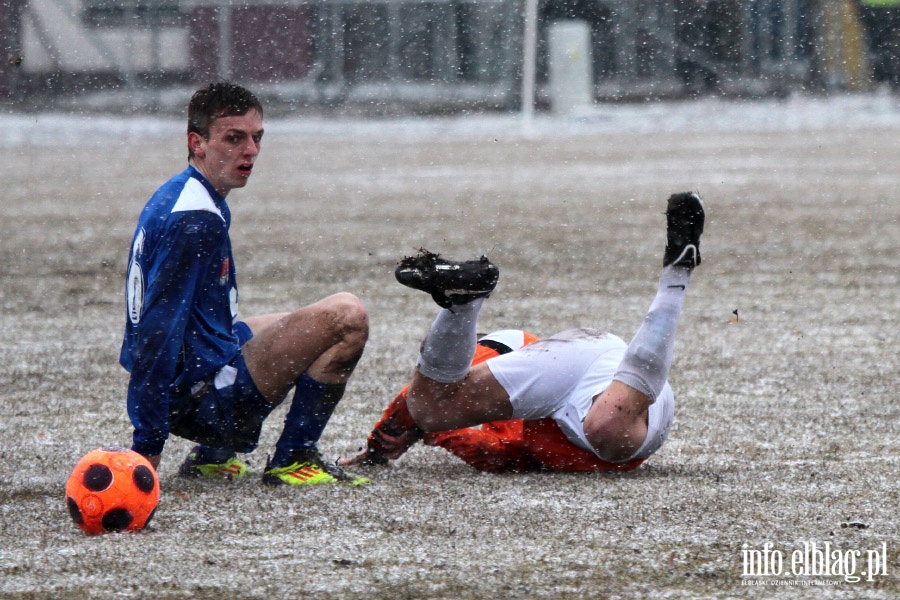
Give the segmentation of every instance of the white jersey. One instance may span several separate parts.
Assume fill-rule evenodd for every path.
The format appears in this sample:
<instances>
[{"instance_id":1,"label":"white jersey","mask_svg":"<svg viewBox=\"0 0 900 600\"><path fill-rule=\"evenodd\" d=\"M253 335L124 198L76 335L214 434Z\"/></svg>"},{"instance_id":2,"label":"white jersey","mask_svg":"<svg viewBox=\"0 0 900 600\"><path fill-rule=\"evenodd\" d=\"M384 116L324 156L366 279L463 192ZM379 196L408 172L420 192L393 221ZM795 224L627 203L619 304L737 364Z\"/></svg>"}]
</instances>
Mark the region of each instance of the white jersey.
<instances>
[{"instance_id":1,"label":"white jersey","mask_svg":"<svg viewBox=\"0 0 900 600\"><path fill-rule=\"evenodd\" d=\"M596 453L584 434L583 422L596 396L606 389L612 381L627 347L624 341L615 335L591 329L572 329L539 341L513 352L490 359L486 363L494 376L507 392L513 407L512 418L530 420L552 417L572 443L583 449ZM645 458L659 449L667 438L674 418L674 395L667 382L661 393L649 407L648 434L638 451L626 460Z\"/></svg>"}]
</instances>

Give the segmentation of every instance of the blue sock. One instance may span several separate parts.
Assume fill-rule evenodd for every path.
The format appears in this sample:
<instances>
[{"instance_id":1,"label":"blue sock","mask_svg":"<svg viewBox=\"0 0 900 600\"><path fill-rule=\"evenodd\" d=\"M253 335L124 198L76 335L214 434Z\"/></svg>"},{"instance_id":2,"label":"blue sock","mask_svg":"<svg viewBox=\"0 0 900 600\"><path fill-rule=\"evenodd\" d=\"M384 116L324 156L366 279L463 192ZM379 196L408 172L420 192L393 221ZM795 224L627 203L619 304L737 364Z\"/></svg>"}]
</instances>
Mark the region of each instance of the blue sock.
<instances>
[{"instance_id":1,"label":"blue sock","mask_svg":"<svg viewBox=\"0 0 900 600\"><path fill-rule=\"evenodd\" d=\"M288 466L292 453L303 450L316 450L316 443L321 436L332 414L343 394L346 386L342 384L322 384L304 373L297 382L291 406L286 416L284 429L276 445L276 450L270 464L274 467Z\"/></svg>"},{"instance_id":2,"label":"blue sock","mask_svg":"<svg viewBox=\"0 0 900 600\"><path fill-rule=\"evenodd\" d=\"M193 450L197 455L197 462L200 464L220 464L225 462L236 455L234 450L230 448L219 448L203 445L198 445Z\"/></svg>"}]
</instances>

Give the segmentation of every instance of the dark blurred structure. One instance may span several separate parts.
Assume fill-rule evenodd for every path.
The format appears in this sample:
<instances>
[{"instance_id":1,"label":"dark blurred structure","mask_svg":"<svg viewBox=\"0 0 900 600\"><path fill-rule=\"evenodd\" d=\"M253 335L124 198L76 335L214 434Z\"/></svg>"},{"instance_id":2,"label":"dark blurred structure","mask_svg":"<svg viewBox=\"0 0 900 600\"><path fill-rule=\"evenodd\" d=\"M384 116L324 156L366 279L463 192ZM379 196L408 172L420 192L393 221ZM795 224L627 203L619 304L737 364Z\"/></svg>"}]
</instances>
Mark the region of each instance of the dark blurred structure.
<instances>
[{"instance_id":1,"label":"dark blurred structure","mask_svg":"<svg viewBox=\"0 0 900 600\"><path fill-rule=\"evenodd\" d=\"M598 101L712 94L728 95L769 95L801 90L848 89L864 85L865 58L854 0L125 0L7 0L0 16L0 37L9 58L0 68L0 92L14 105L105 90L120 91L132 98L150 94L154 107L164 103L162 91L223 77L247 83L288 107L357 107L380 110L515 109L521 105L525 2L537 1L536 101L546 105L548 26L558 20L579 19L590 25L594 96Z\"/></svg>"},{"instance_id":2,"label":"dark blurred structure","mask_svg":"<svg viewBox=\"0 0 900 600\"><path fill-rule=\"evenodd\" d=\"M883 82L895 89L900 89L900 0L859 0L859 7L861 19L865 29L869 53L872 64L873 76L876 82Z\"/></svg>"},{"instance_id":3,"label":"dark blurred structure","mask_svg":"<svg viewBox=\"0 0 900 600\"><path fill-rule=\"evenodd\" d=\"M0 46L4 52L0 56L0 95L16 99L19 86L19 75L23 61L21 42L21 20L26 0L6 0L0 12Z\"/></svg>"}]
</instances>

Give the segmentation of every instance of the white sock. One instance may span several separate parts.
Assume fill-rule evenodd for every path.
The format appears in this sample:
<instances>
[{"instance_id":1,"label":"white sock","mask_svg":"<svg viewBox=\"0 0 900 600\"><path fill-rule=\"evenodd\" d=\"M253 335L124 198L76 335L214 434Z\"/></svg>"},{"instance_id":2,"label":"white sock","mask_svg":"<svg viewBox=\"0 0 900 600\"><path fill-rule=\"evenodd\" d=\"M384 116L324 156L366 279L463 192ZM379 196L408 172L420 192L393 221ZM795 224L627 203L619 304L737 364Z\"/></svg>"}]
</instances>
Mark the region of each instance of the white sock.
<instances>
[{"instance_id":1,"label":"white sock","mask_svg":"<svg viewBox=\"0 0 900 600\"><path fill-rule=\"evenodd\" d=\"M475 352L477 341L476 323L484 298L480 298L462 305L455 305L450 309L442 309L433 322L421 346L417 368L422 375L441 383L452 383L462 380L468 372Z\"/></svg>"},{"instance_id":2,"label":"white sock","mask_svg":"<svg viewBox=\"0 0 900 600\"><path fill-rule=\"evenodd\" d=\"M630 343L613 379L621 382L639 391L655 401L665 385L673 357L675 334L691 273L690 269L677 266L669 266L664 268L660 277L657 294L641 326Z\"/></svg>"}]
</instances>

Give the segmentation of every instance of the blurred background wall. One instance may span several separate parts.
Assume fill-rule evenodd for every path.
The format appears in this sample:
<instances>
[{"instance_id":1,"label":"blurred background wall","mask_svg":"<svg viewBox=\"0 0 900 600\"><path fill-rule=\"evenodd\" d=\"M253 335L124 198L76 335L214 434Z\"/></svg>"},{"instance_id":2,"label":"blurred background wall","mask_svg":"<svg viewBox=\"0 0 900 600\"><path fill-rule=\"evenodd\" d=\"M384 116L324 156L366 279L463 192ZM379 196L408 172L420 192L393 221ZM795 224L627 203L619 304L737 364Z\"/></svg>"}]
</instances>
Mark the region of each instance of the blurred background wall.
<instances>
[{"instance_id":1,"label":"blurred background wall","mask_svg":"<svg viewBox=\"0 0 900 600\"><path fill-rule=\"evenodd\" d=\"M589 27L590 83L596 102L705 95L755 96L871 89L874 58L867 46L858 0L175 0L5 0L0 11L0 42L6 51L0 69L0 96L7 106L23 109L69 103L80 97L104 97L107 105L139 110L166 110L170 94L221 77L249 85L284 109L357 110L369 112L434 112L468 110L520 110L524 92L538 109L549 107L548 33L555 22L577 20ZM530 31L526 19L530 2L536 18ZM533 77L533 87L523 86L523 77Z\"/></svg>"}]
</instances>

